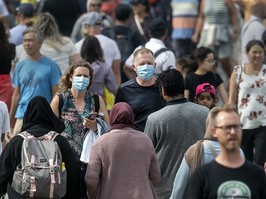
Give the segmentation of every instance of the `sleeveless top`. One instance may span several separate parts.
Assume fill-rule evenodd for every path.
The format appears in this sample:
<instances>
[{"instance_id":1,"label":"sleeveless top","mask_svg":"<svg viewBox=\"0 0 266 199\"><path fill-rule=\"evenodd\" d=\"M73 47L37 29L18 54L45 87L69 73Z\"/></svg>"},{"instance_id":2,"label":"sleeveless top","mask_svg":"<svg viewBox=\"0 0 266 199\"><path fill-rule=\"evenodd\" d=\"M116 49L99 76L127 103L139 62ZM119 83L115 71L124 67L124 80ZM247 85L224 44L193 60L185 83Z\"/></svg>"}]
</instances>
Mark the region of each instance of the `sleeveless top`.
<instances>
[{"instance_id":1,"label":"sleeveless top","mask_svg":"<svg viewBox=\"0 0 266 199\"><path fill-rule=\"evenodd\" d=\"M252 74L246 74L244 71L245 65L237 65L234 69L237 75L236 82L238 86L238 98L237 104L241 122L243 125L243 129L252 129L257 128L261 126L266 126L266 69L266 65L263 65L258 75Z\"/></svg>"},{"instance_id":2,"label":"sleeveless top","mask_svg":"<svg viewBox=\"0 0 266 199\"><path fill-rule=\"evenodd\" d=\"M85 98L85 106L82 112L78 111L74 104L74 98L70 90L69 90L63 93L63 95L64 103L62 109L61 117L65 125L65 129L62 133L61 135L65 137L68 141L71 147L74 151L77 158L79 159L80 157L86 132L84 130L83 122L83 118L88 115L91 111L95 111L95 103L93 97L93 95L88 92L86 93Z\"/></svg>"},{"instance_id":3,"label":"sleeveless top","mask_svg":"<svg viewBox=\"0 0 266 199\"><path fill-rule=\"evenodd\" d=\"M230 14L227 6L225 2L225 0L205 0L204 10L203 10L205 22L209 23L210 24L223 24L227 25L230 24L230 20L229 18Z\"/></svg>"},{"instance_id":4,"label":"sleeveless top","mask_svg":"<svg viewBox=\"0 0 266 199\"><path fill-rule=\"evenodd\" d=\"M204 23L203 27L201 31L200 38L198 45L198 47L204 46L205 47L211 48L215 53L215 54L218 58L222 58L226 57L231 56L231 51L230 36L229 32L230 22L230 15L228 7L225 1L226 0L205 0L204 5L203 13L204 17ZM216 34L215 29L215 27L220 27L228 32L227 36L229 41L221 44L215 44L215 38L214 40Z\"/></svg>"}]
</instances>

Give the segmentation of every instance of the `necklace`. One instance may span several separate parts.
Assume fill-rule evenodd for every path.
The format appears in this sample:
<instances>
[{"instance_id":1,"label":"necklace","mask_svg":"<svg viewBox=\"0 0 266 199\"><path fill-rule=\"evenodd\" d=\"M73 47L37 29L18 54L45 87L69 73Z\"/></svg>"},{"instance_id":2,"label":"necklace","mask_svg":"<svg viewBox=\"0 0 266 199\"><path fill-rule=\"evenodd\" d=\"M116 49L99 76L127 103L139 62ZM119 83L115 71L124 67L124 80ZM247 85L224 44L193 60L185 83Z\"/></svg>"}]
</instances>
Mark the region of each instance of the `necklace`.
<instances>
[{"instance_id":1,"label":"necklace","mask_svg":"<svg viewBox=\"0 0 266 199\"><path fill-rule=\"evenodd\" d=\"M76 108L78 111L78 112L82 112L84 108L85 104L84 99L82 99L74 98L74 104Z\"/></svg>"}]
</instances>

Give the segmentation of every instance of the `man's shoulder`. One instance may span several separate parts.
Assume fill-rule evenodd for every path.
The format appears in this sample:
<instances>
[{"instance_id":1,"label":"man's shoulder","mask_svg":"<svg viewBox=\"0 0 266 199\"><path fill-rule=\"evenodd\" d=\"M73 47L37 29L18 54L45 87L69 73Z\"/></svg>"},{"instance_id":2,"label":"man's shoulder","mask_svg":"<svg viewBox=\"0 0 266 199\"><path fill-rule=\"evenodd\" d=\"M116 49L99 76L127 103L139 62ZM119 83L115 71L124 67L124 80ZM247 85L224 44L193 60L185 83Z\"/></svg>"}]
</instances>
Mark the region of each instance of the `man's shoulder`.
<instances>
[{"instance_id":1,"label":"man's shoulder","mask_svg":"<svg viewBox=\"0 0 266 199\"><path fill-rule=\"evenodd\" d=\"M23 67L31 62L30 61L27 56L26 58L25 58L20 61L16 63L15 68L18 68L16 69Z\"/></svg>"},{"instance_id":2,"label":"man's shoulder","mask_svg":"<svg viewBox=\"0 0 266 199\"><path fill-rule=\"evenodd\" d=\"M131 79L121 84L120 89L124 89L132 87L139 87L137 83L136 82L135 78Z\"/></svg>"},{"instance_id":3,"label":"man's shoulder","mask_svg":"<svg viewBox=\"0 0 266 199\"><path fill-rule=\"evenodd\" d=\"M149 120L153 121L158 120L160 120L161 121L164 116L167 115L167 118L169 118L169 116L172 117L169 115L169 111L167 109L169 108L166 106L164 107L163 107L160 109L152 113L148 116Z\"/></svg>"},{"instance_id":4,"label":"man's shoulder","mask_svg":"<svg viewBox=\"0 0 266 199\"><path fill-rule=\"evenodd\" d=\"M246 171L247 170L255 173L253 173L254 175L257 171L257 173L261 173L265 174L263 167L253 163L251 161L247 160L245 160Z\"/></svg>"},{"instance_id":5,"label":"man's shoulder","mask_svg":"<svg viewBox=\"0 0 266 199\"><path fill-rule=\"evenodd\" d=\"M103 42L108 42L108 44L114 43L116 42L112 39L102 34L99 34L94 36L100 41Z\"/></svg>"},{"instance_id":6,"label":"man's shoulder","mask_svg":"<svg viewBox=\"0 0 266 199\"><path fill-rule=\"evenodd\" d=\"M58 66L57 62L56 62L52 59L44 55L43 56L40 60L39 58L39 62L50 65L54 66Z\"/></svg>"},{"instance_id":7,"label":"man's shoulder","mask_svg":"<svg viewBox=\"0 0 266 199\"><path fill-rule=\"evenodd\" d=\"M198 103L188 101L183 104L190 109L197 110L201 112L202 110L203 113L207 113L208 115L209 110L206 106L197 104Z\"/></svg>"}]
</instances>

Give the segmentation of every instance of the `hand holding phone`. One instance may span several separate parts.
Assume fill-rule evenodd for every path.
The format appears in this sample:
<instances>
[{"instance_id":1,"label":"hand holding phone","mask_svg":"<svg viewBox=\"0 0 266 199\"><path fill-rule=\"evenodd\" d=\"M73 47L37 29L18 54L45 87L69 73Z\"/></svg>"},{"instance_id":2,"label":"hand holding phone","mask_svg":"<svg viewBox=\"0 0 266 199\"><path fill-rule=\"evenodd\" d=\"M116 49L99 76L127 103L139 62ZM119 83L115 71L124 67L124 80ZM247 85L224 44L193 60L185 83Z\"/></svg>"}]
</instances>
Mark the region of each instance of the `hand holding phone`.
<instances>
[{"instance_id":1,"label":"hand holding phone","mask_svg":"<svg viewBox=\"0 0 266 199\"><path fill-rule=\"evenodd\" d=\"M90 112L86 118L92 120L94 120L98 114L97 112L91 112L91 114Z\"/></svg>"}]
</instances>

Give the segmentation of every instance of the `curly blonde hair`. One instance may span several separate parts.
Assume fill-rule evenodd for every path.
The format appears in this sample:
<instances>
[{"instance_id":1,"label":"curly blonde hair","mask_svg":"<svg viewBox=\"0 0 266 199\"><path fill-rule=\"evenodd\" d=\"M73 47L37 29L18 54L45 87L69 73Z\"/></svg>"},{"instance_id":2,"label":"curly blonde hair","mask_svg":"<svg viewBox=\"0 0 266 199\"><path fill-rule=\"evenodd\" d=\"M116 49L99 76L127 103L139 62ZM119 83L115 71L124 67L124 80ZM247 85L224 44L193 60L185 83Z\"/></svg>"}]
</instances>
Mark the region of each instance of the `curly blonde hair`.
<instances>
[{"instance_id":1,"label":"curly blonde hair","mask_svg":"<svg viewBox=\"0 0 266 199\"><path fill-rule=\"evenodd\" d=\"M88 62L84 61L80 61L75 63L74 63L69 66L61 78L59 85L59 93L65 92L66 91L72 87L72 81L71 83L70 79L73 75L76 68L77 69L79 67L84 67L88 68L88 69L90 73L89 78L90 78L90 82L88 88L87 86L87 90L89 90L92 84L93 78L93 69L91 65Z\"/></svg>"}]
</instances>

